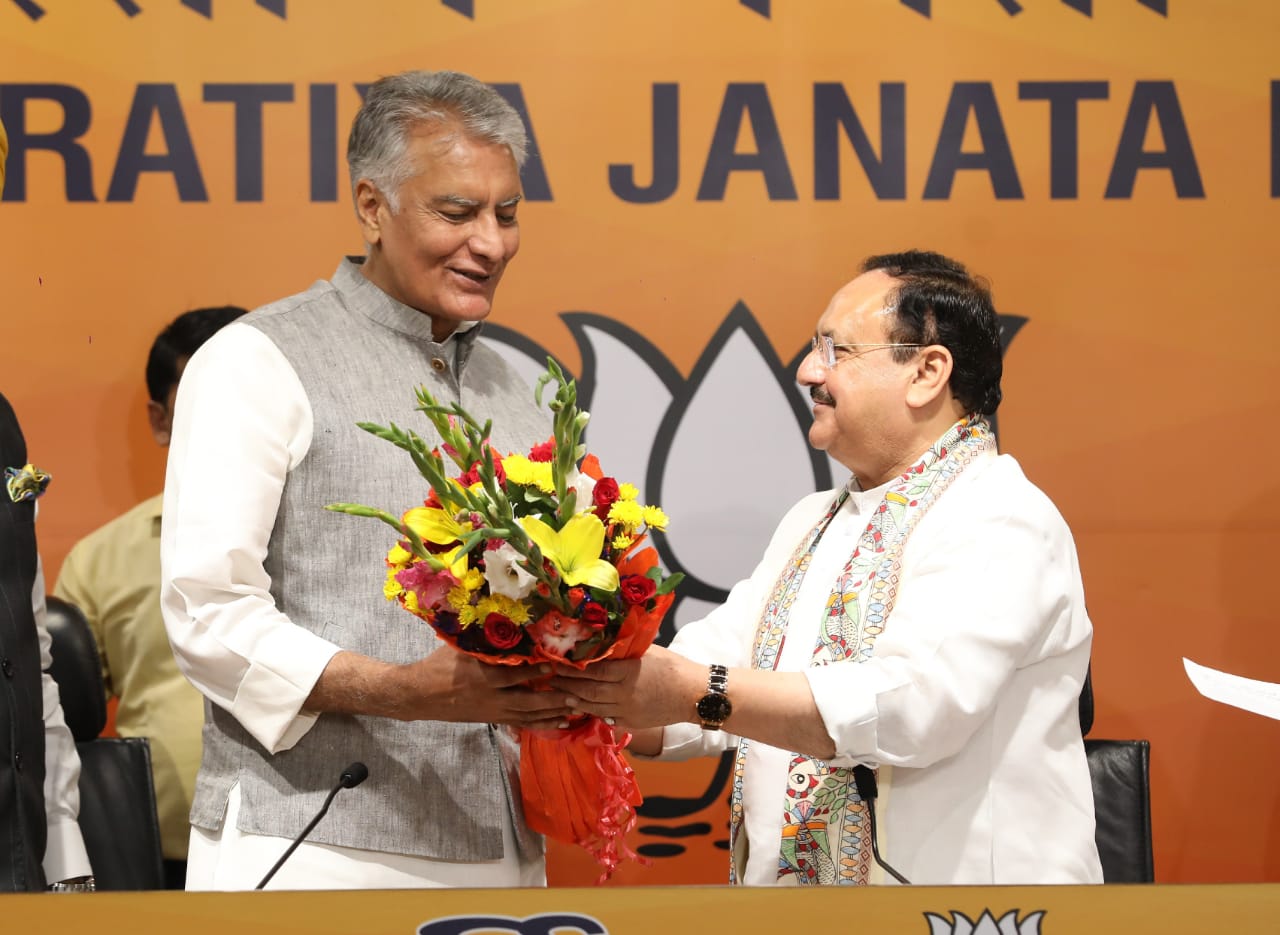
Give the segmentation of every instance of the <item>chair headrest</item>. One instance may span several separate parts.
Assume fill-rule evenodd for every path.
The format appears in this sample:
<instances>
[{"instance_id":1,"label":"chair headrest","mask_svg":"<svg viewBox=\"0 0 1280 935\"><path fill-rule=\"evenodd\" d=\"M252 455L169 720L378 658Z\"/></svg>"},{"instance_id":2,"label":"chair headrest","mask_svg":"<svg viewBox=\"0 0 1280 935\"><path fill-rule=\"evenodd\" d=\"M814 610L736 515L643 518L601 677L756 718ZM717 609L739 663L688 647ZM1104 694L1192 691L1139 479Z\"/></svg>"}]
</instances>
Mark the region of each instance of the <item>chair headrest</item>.
<instances>
[{"instance_id":1,"label":"chair headrest","mask_svg":"<svg viewBox=\"0 0 1280 935\"><path fill-rule=\"evenodd\" d=\"M75 605L51 595L47 599L47 626L52 642L52 664L50 673L58 685L64 717L76 742L92 740L101 734L106 724L107 708L99 654L93 634L82 612Z\"/></svg>"}]
</instances>

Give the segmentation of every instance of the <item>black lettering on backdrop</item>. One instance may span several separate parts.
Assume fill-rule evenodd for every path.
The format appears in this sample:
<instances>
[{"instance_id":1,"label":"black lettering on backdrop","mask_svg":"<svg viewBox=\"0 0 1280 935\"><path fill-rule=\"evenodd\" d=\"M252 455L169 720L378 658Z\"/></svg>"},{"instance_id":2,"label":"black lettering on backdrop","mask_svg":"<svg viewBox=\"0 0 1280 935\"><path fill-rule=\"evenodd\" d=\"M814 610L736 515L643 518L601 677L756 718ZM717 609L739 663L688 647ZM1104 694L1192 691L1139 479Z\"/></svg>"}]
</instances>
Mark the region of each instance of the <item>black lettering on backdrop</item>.
<instances>
[{"instance_id":1,"label":"black lettering on backdrop","mask_svg":"<svg viewBox=\"0 0 1280 935\"><path fill-rule=\"evenodd\" d=\"M0 84L0 119L4 122L9 141L6 182L1 200L15 202L26 201L27 154L34 150L44 150L56 153L62 157L65 174L65 197L68 202L96 202L93 190L92 169L89 152L78 142L91 124L91 104L86 94L78 88L63 84ZM60 129L46 133L33 133L27 129L26 102L40 100L53 102L63 110Z\"/></svg>"},{"instance_id":2,"label":"black lettering on backdrop","mask_svg":"<svg viewBox=\"0 0 1280 935\"><path fill-rule=\"evenodd\" d=\"M836 83L815 83L813 95L814 194L815 200L837 200L841 197L839 144L841 129L849 141L877 198L881 200L900 200L906 198L906 150L905 83L896 82L880 84L880 129L881 153L878 159L867 134L842 84Z\"/></svg>"},{"instance_id":3,"label":"black lettering on backdrop","mask_svg":"<svg viewBox=\"0 0 1280 935\"><path fill-rule=\"evenodd\" d=\"M180 200L184 202L205 202L208 198L190 135L175 86L171 84L138 84L128 116L115 168L108 189L107 202L126 202L134 199L140 175L144 172L169 173L173 176ZM163 154L146 154L145 149L153 118L157 120L167 148Z\"/></svg>"},{"instance_id":4,"label":"black lettering on backdrop","mask_svg":"<svg viewBox=\"0 0 1280 935\"><path fill-rule=\"evenodd\" d=\"M923 195L925 200L944 200L949 198L956 173L961 170L986 171L990 177L996 199L1021 199L1023 195L1008 138L990 82L958 82L953 85ZM970 111L973 115L983 148L977 152L963 152L962 148Z\"/></svg>"},{"instance_id":5,"label":"black lettering on backdrop","mask_svg":"<svg viewBox=\"0 0 1280 935\"><path fill-rule=\"evenodd\" d=\"M204 101L214 103L232 103L234 107L235 197L237 202L261 202L263 198L263 110L266 103L272 102L289 103L295 98L292 84L259 84L219 83L204 85Z\"/></svg>"},{"instance_id":6,"label":"black lettering on backdrop","mask_svg":"<svg viewBox=\"0 0 1280 935\"><path fill-rule=\"evenodd\" d=\"M1048 100L1049 106L1050 197L1054 199L1076 199L1078 195L1078 154L1079 150L1078 105L1081 100L1107 100L1109 95L1109 84L1104 81L1039 81L1019 83L1019 97L1023 100Z\"/></svg>"},{"instance_id":7,"label":"black lettering on backdrop","mask_svg":"<svg viewBox=\"0 0 1280 935\"><path fill-rule=\"evenodd\" d=\"M171 174L182 202L209 200L181 101L173 83L136 85L117 152L104 149L113 127L90 136L92 108L87 91L70 85L49 83L0 83L0 117L6 121L11 141L5 202L28 201L32 154L47 153L60 160L67 202L96 202L93 161L114 161L106 201L133 201L143 172ZM874 141L866 108L857 109L843 84L817 81L812 87L813 198L820 202L843 197L842 166L849 145L877 200L906 199L906 85L900 81L879 84L879 138ZM1173 80L1135 82L1105 187L1106 199L1131 198L1140 170L1168 171L1178 199L1206 197L1202 178ZM926 201L950 198L957 172L971 170L988 173L996 199L1022 199L1024 195L1006 129L991 82L953 83L921 195ZM726 86L696 196L700 201L725 199L731 172L760 172L770 201L796 200L797 194L774 109L765 83L736 83ZM647 204L670 199L679 188L682 126L678 83L652 83L652 171L640 161L607 164L609 190L624 203ZM1080 197L1081 101L1108 101L1111 85L1104 80L1018 82L1019 100L1049 102L1049 196L1056 200ZM260 202L264 199L265 104L296 102L298 86L280 83L211 83L203 87L204 103L234 105L235 201ZM340 86L322 83L307 85L311 202L336 202L344 178L340 158L346 135L338 119ZM530 137L530 156L521 174L529 201L552 201L552 189L520 84L494 85L519 112ZM1280 199L1280 79L1270 80L1269 191ZM48 156L34 155L36 166L53 167ZM965 151L966 134L978 140L975 150ZM350 85L363 99L368 83ZM279 154L296 165L301 153Z\"/></svg>"},{"instance_id":8,"label":"black lettering on backdrop","mask_svg":"<svg viewBox=\"0 0 1280 935\"><path fill-rule=\"evenodd\" d=\"M707 158L697 196L698 201L724 200L729 174L734 171L761 171L770 201L796 200L797 196L778 127L765 85L761 83L733 83L728 85ZM745 117L751 128L757 148L755 152L736 152L736 143Z\"/></svg>"},{"instance_id":9,"label":"black lettering on backdrop","mask_svg":"<svg viewBox=\"0 0 1280 935\"><path fill-rule=\"evenodd\" d=\"M312 202L336 202L338 189L337 148L337 88L335 84L312 84L309 89L310 198Z\"/></svg>"},{"instance_id":10,"label":"black lettering on backdrop","mask_svg":"<svg viewBox=\"0 0 1280 935\"><path fill-rule=\"evenodd\" d=\"M652 177L649 187L641 187L636 182L636 170L634 165L615 163L609 165L607 170L610 189L619 198L627 202L641 204L660 202L672 196L679 185L679 85L674 83L653 83L652 88Z\"/></svg>"},{"instance_id":11,"label":"black lettering on backdrop","mask_svg":"<svg viewBox=\"0 0 1280 935\"><path fill-rule=\"evenodd\" d=\"M1178 198L1203 198L1205 193L1185 121L1179 104L1175 86L1172 81L1139 81L1135 85L1104 196L1108 199L1131 199L1138 171L1142 169L1169 169L1176 193ZM1164 150L1145 150L1144 145L1152 117L1156 117L1163 139Z\"/></svg>"}]
</instances>

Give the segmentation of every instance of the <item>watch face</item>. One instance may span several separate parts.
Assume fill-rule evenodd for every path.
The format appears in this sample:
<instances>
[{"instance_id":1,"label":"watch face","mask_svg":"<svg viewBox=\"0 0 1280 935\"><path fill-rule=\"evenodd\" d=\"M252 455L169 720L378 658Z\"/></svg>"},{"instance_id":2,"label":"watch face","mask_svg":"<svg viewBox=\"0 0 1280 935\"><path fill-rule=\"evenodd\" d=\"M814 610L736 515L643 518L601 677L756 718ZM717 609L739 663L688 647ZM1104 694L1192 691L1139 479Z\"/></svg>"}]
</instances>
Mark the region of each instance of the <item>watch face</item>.
<instances>
[{"instance_id":1,"label":"watch face","mask_svg":"<svg viewBox=\"0 0 1280 935\"><path fill-rule=\"evenodd\" d=\"M729 717L732 712L732 706L727 695L718 693L707 693L697 703L696 708L698 716L705 722L719 724Z\"/></svg>"}]
</instances>

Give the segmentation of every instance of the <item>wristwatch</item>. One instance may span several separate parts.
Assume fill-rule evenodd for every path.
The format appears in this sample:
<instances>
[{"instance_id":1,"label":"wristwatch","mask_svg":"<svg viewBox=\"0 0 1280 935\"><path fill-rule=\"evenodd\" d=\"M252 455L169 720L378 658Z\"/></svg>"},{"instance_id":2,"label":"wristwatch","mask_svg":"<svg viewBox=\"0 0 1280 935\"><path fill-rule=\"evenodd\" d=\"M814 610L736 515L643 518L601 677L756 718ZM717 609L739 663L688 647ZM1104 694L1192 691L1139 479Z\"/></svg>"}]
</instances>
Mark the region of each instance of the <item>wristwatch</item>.
<instances>
[{"instance_id":1,"label":"wristwatch","mask_svg":"<svg viewBox=\"0 0 1280 935\"><path fill-rule=\"evenodd\" d=\"M707 691L696 703L696 712L704 730L719 730L724 722L732 713L732 705L727 693L727 667L717 664L711 664L709 671Z\"/></svg>"},{"instance_id":2,"label":"wristwatch","mask_svg":"<svg viewBox=\"0 0 1280 935\"><path fill-rule=\"evenodd\" d=\"M96 892L95 877L88 875L69 879L57 882L49 886L49 892Z\"/></svg>"}]
</instances>

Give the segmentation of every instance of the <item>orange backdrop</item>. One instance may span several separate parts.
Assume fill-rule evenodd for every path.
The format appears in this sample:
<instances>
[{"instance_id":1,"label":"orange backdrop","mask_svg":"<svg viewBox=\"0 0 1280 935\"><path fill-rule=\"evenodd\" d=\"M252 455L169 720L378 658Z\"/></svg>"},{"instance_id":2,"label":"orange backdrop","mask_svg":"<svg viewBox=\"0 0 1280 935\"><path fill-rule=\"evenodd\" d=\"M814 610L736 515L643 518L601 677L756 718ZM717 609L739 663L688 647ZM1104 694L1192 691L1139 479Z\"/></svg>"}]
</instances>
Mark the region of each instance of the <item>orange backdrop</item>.
<instances>
[{"instance_id":1,"label":"orange backdrop","mask_svg":"<svg viewBox=\"0 0 1280 935\"><path fill-rule=\"evenodd\" d=\"M1028 318L1008 356L1000 439L1064 513L1078 538L1095 634L1096 737L1150 738L1157 878L1166 881L1280 881L1280 724L1199 698L1182 673L1180 657L1255 678L1280 681L1280 642L1269 593L1280 517L1269 423L1280 395L1273 369L1280 333L1272 283L1280 186L1280 10L1266 1L1014 0L722 0L627 3L503 0L239 0L0 0L0 117L10 129L9 184L0 207L0 384L22 417L33 459L55 475L57 495L44 499L39 533L51 581L73 541L162 486L163 458L147 435L142 365L153 334L182 309L227 302L252 306L298 291L362 248L345 193L342 141L360 99L356 85L405 68L455 68L520 89L541 155L547 191L522 210L523 250L504 283L493 321L533 338L574 368L580 353L559 314L584 308L627 324L687 374L732 306L744 301L783 361L805 345L819 311L863 255L916 244L954 254L992 278L1001 310ZM622 884L723 880L723 801L695 801L711 785L716 763L644 767L646 792L684 801L677 824L705 823L681 854L620 873ZM588 882L594 875L576 854L554 852L552 882ZM848 107L867 133L863 162L850 141ZM655 99L661 116L659 170L653 166ZM746 471L760 452L742 451L729 468Z\"/></svg>"}]
</instances>

